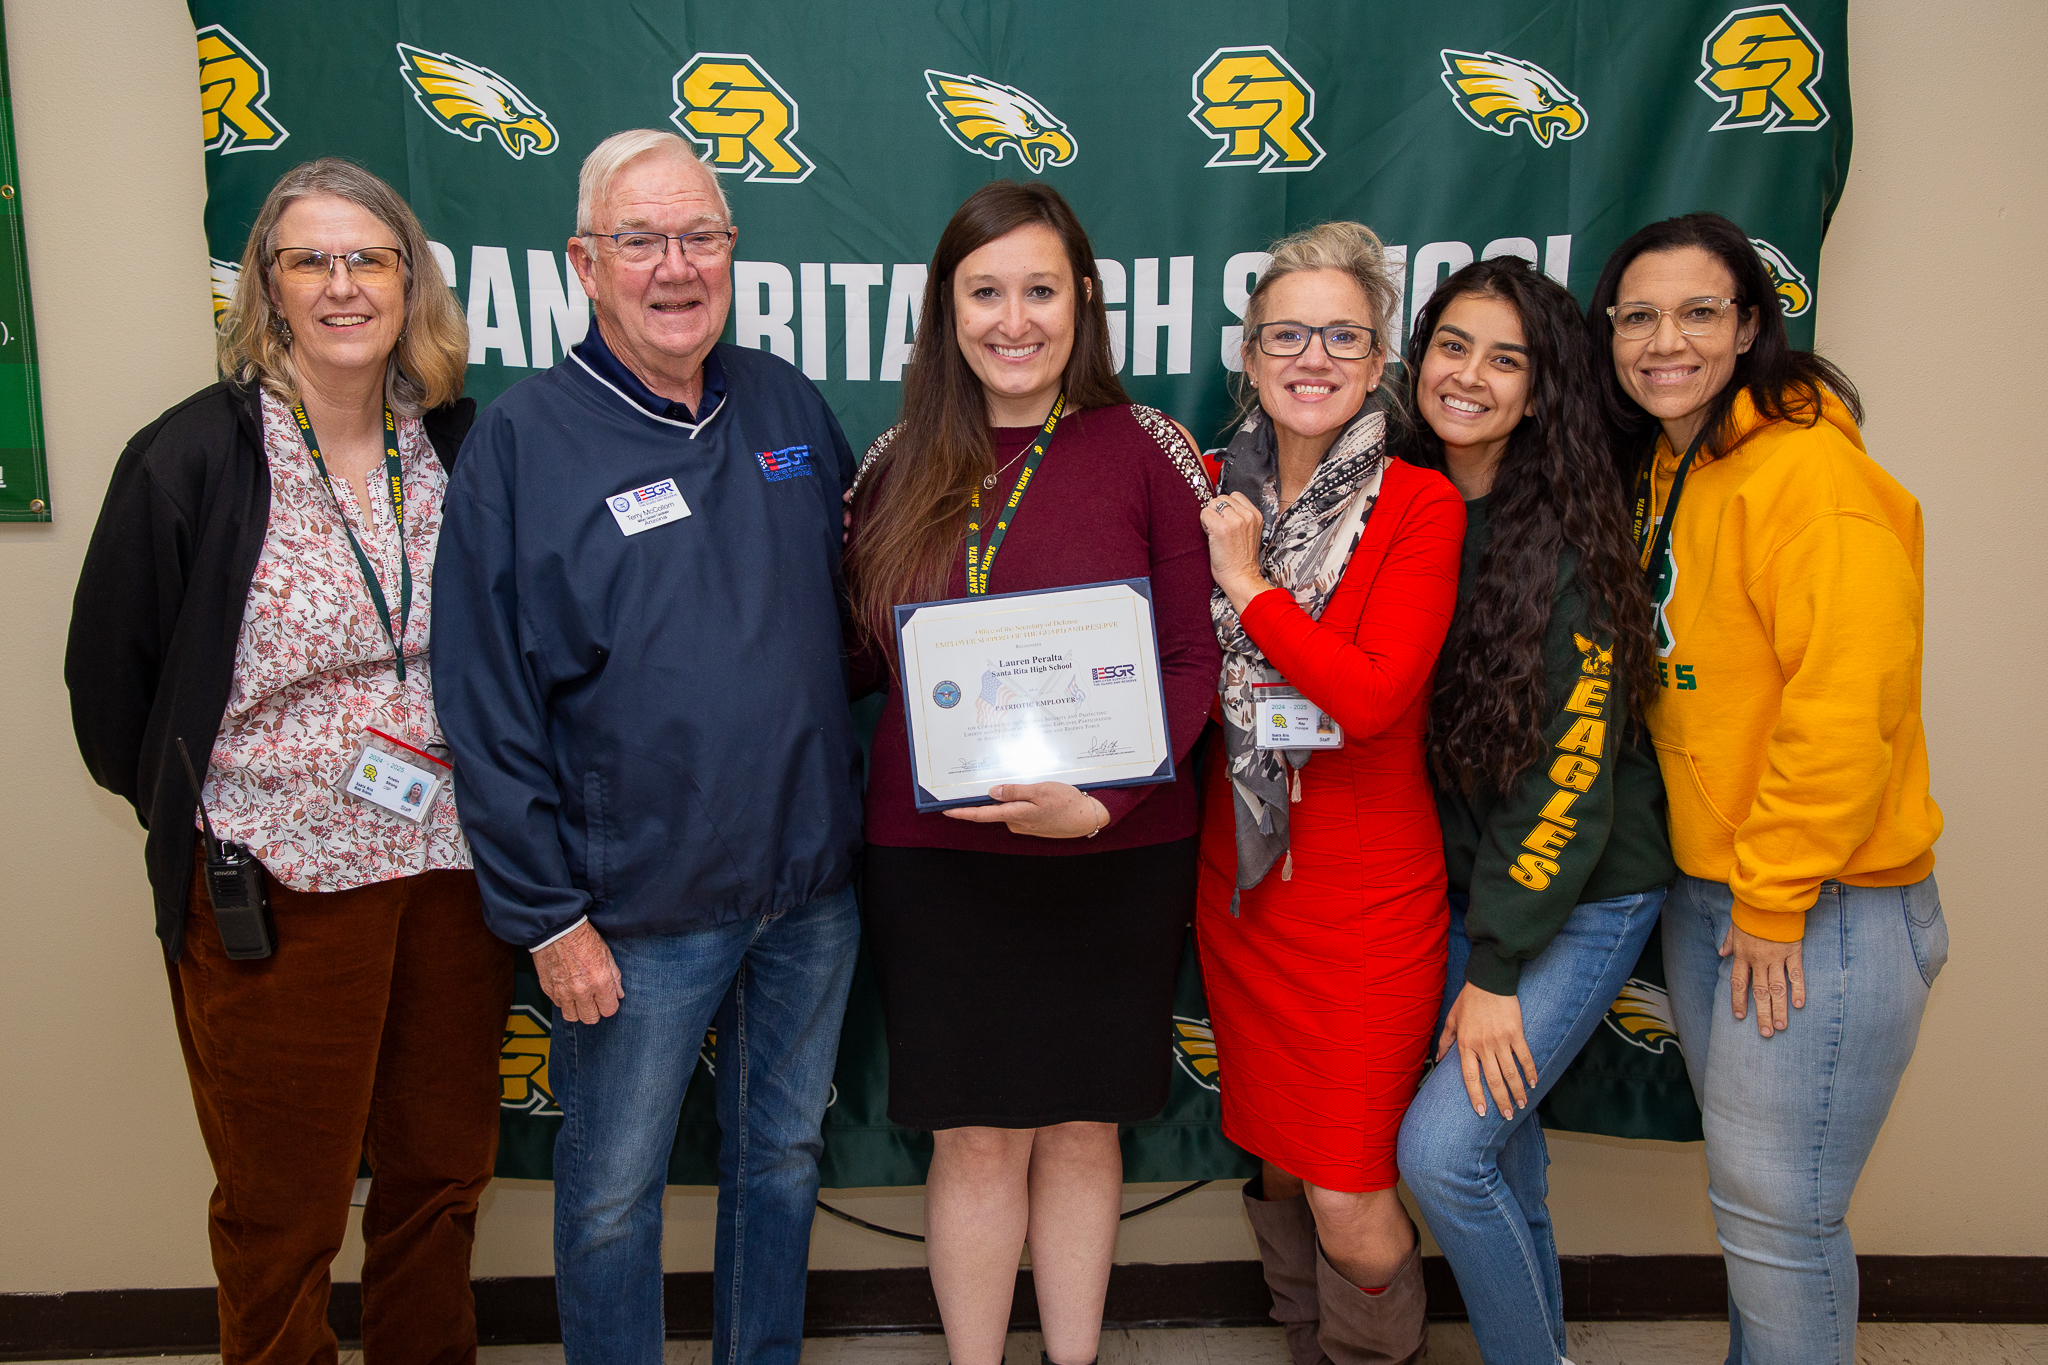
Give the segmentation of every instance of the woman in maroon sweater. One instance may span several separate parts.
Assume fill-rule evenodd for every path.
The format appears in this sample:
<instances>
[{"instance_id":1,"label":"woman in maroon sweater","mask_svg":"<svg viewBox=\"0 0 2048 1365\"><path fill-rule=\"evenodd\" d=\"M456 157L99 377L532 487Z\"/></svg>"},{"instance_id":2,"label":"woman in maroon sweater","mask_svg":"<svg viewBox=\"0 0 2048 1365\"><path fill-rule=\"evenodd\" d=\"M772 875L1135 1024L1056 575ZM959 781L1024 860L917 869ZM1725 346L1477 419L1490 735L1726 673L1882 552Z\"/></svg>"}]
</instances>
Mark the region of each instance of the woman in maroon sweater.
<instances>
[{"instance_id":1,"label":"woman in maroon sweater","mask_svg":"<svg viewBox=\"0 0 2048 1365\"><path fill-rule=\"evenodd\" d=\"M1204 797L1198 938L1217 1042L1225 1135L1267 1163L1244 1194L1295 1365L1362 1365L1419 1360L1424 1346L1424 1301L1416 1233L1395 1192L1397 1131L1420 1078L1443 987L1448 925L1443 847L1422 746L1432 673L1452 615L1465 522L1463 502L1444 476L1389 459L1379 398L1386 320L1399 305L1377 237L1357 223L1329 223L1281 241L1245 312L1246 417L1223 459L1222 494L1204 513L1217 589L1214 616L1225 659L1218 708L1224 734Z\"/></svg>"},{"instance_id":2,"label":"woman in maroon sweater","mask_svg":"<svg viewBox=\"0 0 2048 1365\"><path fill-rule=\"evenodd\" d=\"M1208 556L1199 517L1208 482L1186 433L1158 412L1129 403L1117 380L1092 250L1066 202L1049 186L994 182L967 199L944 231L931 264L901 422L873 443L856 486L847 570L869 669L889 686L868 779L864 927L880 984L889 1041L891 1119L935 1132L925 1217L930 1271L954 1365L1000 1365L1020 1251L1028 1236L1047 1357L1058 1365L1093 1362L1119 1215L1122 1170L1117 1125L1155 1114L1168 1097L1170 997L1194 898L1196 803L1189 757L1214 691L1220 655L1208 620ZM1177 779L1170 784L1084 791L1056 782L996 786L991 805L916 813L891 612L896 604L968 596L964 547L977 491L982 509L1005 506L1060 395L1062 412L987 572L989 594L1149 576Z\"/></svg>"}]
</instances>

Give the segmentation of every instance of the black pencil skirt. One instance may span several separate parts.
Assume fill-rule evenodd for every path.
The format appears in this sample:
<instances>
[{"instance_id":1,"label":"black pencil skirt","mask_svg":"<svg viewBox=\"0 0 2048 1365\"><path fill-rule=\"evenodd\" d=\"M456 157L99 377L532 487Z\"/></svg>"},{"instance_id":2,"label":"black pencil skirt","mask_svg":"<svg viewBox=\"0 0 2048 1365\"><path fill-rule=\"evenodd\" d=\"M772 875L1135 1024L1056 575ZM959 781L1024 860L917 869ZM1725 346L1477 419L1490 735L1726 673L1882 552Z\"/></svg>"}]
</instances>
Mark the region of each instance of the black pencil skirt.
<instances>
[{"instance_id":1,"label":"black pencil skirt","mask_svg":"<svg viewBox=\"0 0 2048 1365\"><path fill-rule=\"evenodd\" d=\"M1157 1114L1166 1101L1171 1073L1171 1002L1196 891L1196 840L1079 855L1037 856L869 845L865 853L863 930L880 985L888 1039L890 1119L908 1128L935 1129L969 1126L1029 1128L1076 1121L1135 1122Z\"/></svg>"}]
</instances>

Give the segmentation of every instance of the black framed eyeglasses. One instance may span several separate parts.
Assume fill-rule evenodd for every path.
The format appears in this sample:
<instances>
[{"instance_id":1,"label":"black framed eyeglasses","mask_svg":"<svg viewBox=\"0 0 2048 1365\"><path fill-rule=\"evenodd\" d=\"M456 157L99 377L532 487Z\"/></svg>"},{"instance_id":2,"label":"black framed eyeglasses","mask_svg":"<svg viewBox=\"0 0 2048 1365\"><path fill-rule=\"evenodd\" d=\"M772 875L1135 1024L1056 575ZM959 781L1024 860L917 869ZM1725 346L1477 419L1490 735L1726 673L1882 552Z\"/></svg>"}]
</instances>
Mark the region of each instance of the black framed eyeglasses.
<instances>
[{"instance_id":1,"label":"black framed eyeglasses","mask_svg":"<svg viewBox=\"0 0 2048 1365\"><path fill-rule=\"evenodd\" d=\"M394 247L366 247L343 253L331 253L309 248L285 247L273 253L272 261L286 277L305 282L323 281L330 275L336 262L340 262L358 283L381 283L394 277L404 261L403 253Z\"/></svg>"},{"instance_id":2,"label":"black framed eyeglasses","mask_svg":"<svg viewBox=\"0 0 2048 1365\"><path fill-rule=\"evenodd\" d=\"M642 265L651 263L666 255L668 241L673 240L680 244L685 258L695 264L713 264L730 256L737 229L728 227L681 234L665 234L643 231L612 233L585 233L586 237L611 240L618 258L629 264Z\"/></svg>"},{"instance_id":3,"label":"black framed eyeglasses","mask_svg":"<svg viewBox=\"0 0 2048 1365\"><path fill-rule=\"evenodd\" d=\"M1711 335L1738 304L1738 300L1727 297L1702 296L1686 300L1672 309L1661 309L1646 303L1626 303L1608 307L1605 312L1611 321L1616 335L1624 339L1637 340L1648 338L1656 332L1663 317L1670 316L1682 334L1690 336Z\"/></svg>"},{"instance_id":4,"label":"black framed eyeglasses","mask_svg":"<svg viewBox=\"0 0 2048 1365\"><path fill-rule=\"evenodd\" d=\"M1291 357L1303 354L1313 339L1320 336L1326 354L1333 359L1357 360L1366 358L1374 352L1378 343L1376 329L1356 324L1339 322L1316 327L1291 321L1275 321L1258 326L1257 339L1261 352L1274 357Z\"/></svg>"}]
</instances>

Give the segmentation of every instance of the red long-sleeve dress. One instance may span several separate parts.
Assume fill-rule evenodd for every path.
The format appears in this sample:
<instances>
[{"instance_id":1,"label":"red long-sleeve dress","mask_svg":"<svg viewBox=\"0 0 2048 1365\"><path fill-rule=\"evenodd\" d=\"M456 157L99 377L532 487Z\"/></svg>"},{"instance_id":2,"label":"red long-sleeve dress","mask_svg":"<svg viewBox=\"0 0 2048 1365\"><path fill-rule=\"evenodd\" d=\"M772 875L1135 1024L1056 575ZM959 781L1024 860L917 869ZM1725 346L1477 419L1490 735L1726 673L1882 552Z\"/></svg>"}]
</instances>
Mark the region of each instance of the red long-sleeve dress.
<instances>
[{"instance_id":1,"label":"red long-sleeve dress","mask_svg":"<svg viewBox=\"0 0 2048 1365\"><path fill-rule=\"evenodd\" d=\"M1347 740L1341 750L1319 751L1300 773L1300 798L1290 809L1291 876L1282 862L1241 896L1239 916L1229 914L1236 866L1232 792L1218 744L1204 791L1196 929L1217 1046L1224 1132L1235 1143L1296 1176L1330 1189L1357 1192L1392 1187L1398 1126L1418 1084L1442 996L1448 920L1441 832L1424 761L1424 730L1433 670L1453 612L1465 518L1462 500L1444 477L1394 460L1346 573L1317 621L1281 590L1261 593L1241 612L1245 630L1287 681L1340 722Z\"/></svg>"}]
</instances>

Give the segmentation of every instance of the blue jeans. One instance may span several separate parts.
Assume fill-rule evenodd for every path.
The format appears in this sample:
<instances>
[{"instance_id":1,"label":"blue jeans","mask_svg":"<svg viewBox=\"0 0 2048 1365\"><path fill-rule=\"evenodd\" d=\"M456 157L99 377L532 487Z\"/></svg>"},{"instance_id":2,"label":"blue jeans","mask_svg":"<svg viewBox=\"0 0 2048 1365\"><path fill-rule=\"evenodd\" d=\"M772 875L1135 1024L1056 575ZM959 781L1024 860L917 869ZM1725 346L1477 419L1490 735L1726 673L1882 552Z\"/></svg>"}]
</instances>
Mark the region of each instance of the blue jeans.
<instances>
[{"instance_id":1,"label":"blue jeans","mask_svg":"<svg viewBox=\"0 0 2048 1365\"><path fill-rule=\"evenodd\" d=\"M1577 905L1549 946L1523 967L1517 991L1524 1032L1539 1078L1526 1106L1507 1119L1489 1096L1484 1117L1473 1112L1456 1048L1426 1078L1400 1127L1399 1168L1459 1283L1480 1352L1489 1365L1557 1365L1566 1345L1559 1263L1547 1205L1547 1147L1534 1109L1602 1021L1630 975L1658 918L1666 891L1657 890ZM1465 932L1466 897L1453 894L1445 997L1438 1030L1464 985L1464 972L1473 947Z\"/></svg>"},{"instance_id":2,"label":"blue jeans","mask_svg":"<svg viewBox=\"0 0 2048 1365\"><path fill-rule=\"evenodd\" d=\"M712 1360L718 1365L795 1365L800 1355L808 1252L818 1186L820 1135L860 930L852 887L787 912L682 935L609 939L625 991L617 1014L594 1025L575 1025L555 1011L550 1070L564 1120L554 1149L556 1278L565 1356L570 1365L659 1365L663 1358L662 1206L666 1173L685 1090L708 1025L718 1029L715 1085L721 1140L715 1256Z\"/></svg>"},{"instance_id":3,"label":"blue jeans","mask_svg":"<svg viewBox=\"0 0 2048 1365\"><path fill-rule=\"evenodd\" d=\"M1674 1019L1704 1121L1710 1199L1730 1285L1730 1365L1854 1365L1859 1276L1844 1214L1914 1047L1930 986L1948 957L1948 935L1933 877L1904 887L1866 888L1826 882L1806 920L1802 956L1807 1001L1770 1040L1758 1037L1753 1001L1746 1020L1732 1017L1729 960L1718 953L1731 922L1732 894L1726 885L1681 875L1666 912L1663 942Z\"/></svg>"}]
</instances>

